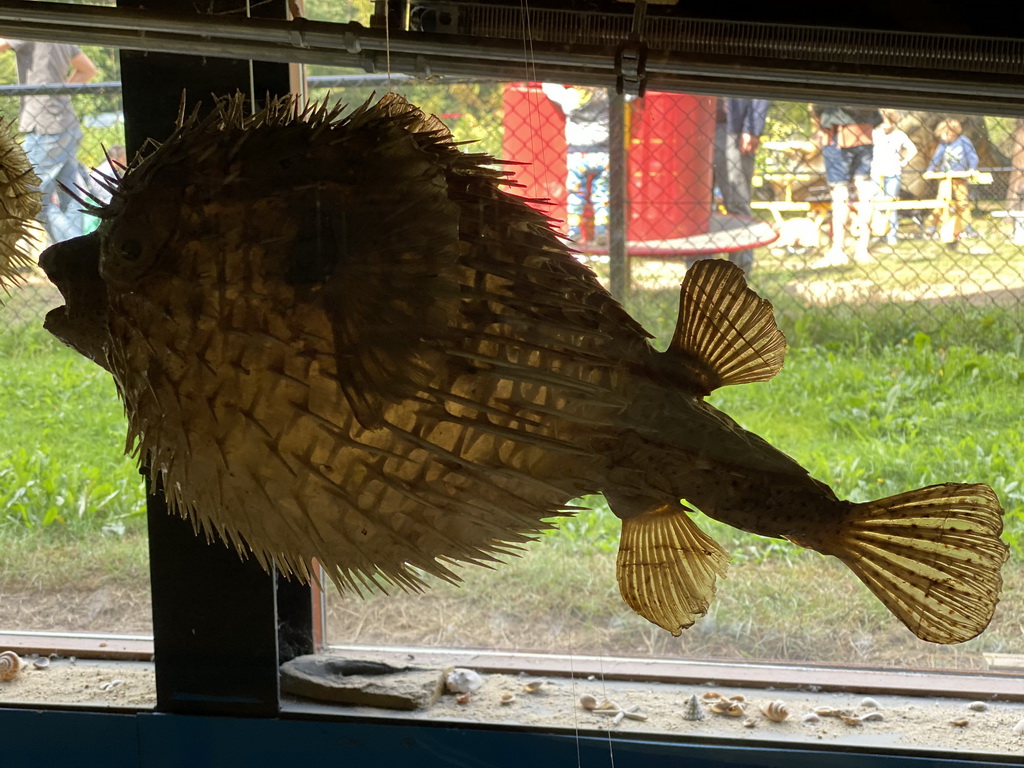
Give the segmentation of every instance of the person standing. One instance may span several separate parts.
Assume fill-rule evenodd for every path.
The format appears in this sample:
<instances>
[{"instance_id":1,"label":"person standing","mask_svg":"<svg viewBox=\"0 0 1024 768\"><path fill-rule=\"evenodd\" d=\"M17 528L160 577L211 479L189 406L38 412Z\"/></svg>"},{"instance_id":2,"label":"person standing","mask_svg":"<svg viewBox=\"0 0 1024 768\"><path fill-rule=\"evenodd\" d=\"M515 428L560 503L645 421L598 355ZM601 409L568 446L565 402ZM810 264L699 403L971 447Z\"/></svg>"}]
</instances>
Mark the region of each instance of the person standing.
<instances>
[{"instance_id":1,"label":"person standing","mask_svg":"<svg viewBox=\"0 0 1024 768\"><path fill-rule=\"evenodd\" d=\"M714 173L715 183L722 195L722 204L729 215L751 217L751 188L755 157L765 125L767 113L771 104L770 100L718 97L717 104L716 127L714 153ZM729 260L741 267L746 275L750 275L754 262L753 249L729 252Z\"/></svg>"},{"instance_id":2,"label":"person standing","mask_svg":"<svg viewBox=\"0 0 1024 768\"><path fill-rule=\"evenodd\" d=\"M889 201L899 200L901 190L903 170L916 155L918 150L913 142L898 126L904 113L894 109L880 109L879 114L883 122L872 131L873 155L871 167L871 176L884 200ZM885 234L888 245L893 246L897 244L899 213L897 209L893 208L889 212L887 218L877 217L887 223L882 230L873 233L880 235Z\"/></svg>"},{"instance_id":3,"label":"person standing","mask_svg":"<svg viewBox=\"0 0 1024 768\"><path fill-rule=\"evenodd\" d=\"M939 122L933 133L939 142L926 171L946 174L960 174L977 170L979 162L977 151L969 137L963 134L963 128L959 120L948 118ZM960 239L971 224L971 206L969 195L968 179L964 176L951 176L944 181L949 187L948 198L951 202L949 214L940 230L940 239L947 243L948 248L955 249Z\"/></svg>"},{"instance_id":4,"label":"person standing","mask_svg":"<svg viewBox=\"0 0 1024 768\"><path fill-rule=\"evenodd\" d=\"M812 269L847 265L850 260L846 252L847 227L851 222L851 209L854 205L854 223L860 227L854 258L859 264L871 261L868 249L870 238L869 216L872 193L870 175L873 152L872 135L874 126L878 121L878 109L828 104L810 104L810 117L815 141L821 148L832 205L832 244L830 250L820 259L811 265ZM857 203L851 203L851 184Z\"/></svg>"},{"instance_id":5,"label":"person standing","mask_svg":"<svg viewBox=\"0 0 1024 768\"><path fill-rule=\"evenodd\" d=\"M25 134L23 148L41 181L40 188L43 205L40 218L51 242L60 242L83 234L84 218L78 204L61 186L73 189L86 186L87 180L77 156L83 133L69 95L36 94L23 96L19 116L19 130ZM34 86L58 83L87 83L95 77L97 67L77 46L68 44L11 40L0 40L0 51L13 50L16 56L19 81L21 85Z\"/></svg>"},{"instance_id":6,"label":"person standing","mask_svg":"<svg viewBox=\"0 0 1024 768\"><path fill-rule=\"evenodd\" d=\"M609 141L608 102L607 89L542 83L542 90L549 99L560 107L566 119L566 138L568 146L567 211L567 232L570 239L581 246L608 246L608 232L610 191L609 184Z\"/></svg>"}]
</instances>

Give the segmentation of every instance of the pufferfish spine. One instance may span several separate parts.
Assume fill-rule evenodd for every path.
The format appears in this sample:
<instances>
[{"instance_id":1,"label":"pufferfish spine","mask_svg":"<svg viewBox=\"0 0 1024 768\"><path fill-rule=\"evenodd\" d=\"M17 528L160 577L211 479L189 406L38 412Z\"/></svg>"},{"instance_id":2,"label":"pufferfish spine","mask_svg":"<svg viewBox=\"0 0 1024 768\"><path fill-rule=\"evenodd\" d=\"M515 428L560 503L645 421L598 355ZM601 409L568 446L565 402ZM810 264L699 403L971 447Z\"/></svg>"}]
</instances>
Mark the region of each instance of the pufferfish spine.
<instances>
[{"instance_id":1,"label":"pufferfish spine","mask_svg":"<svg viewBox=\"0 0 1024 768\"><path fill-rule=\"evenodd\" d=\"M15 134L13 125L0 119L0 289L8 291L22 280L20 271L30 266L32 262L24 246L38 235L39 228L35 220L41 209L40 182Z\"/></svg>"},{"instance_id":2,"label":"pufferfish spine","mask_svg":"<svg viewBox=\"0 0 1024 768\"><path fill-rule=\"evenodd\" d=\"M648 336L566 251L538 212L500 189L506 178L487 156L462 154L442 124L392 95L342 117L325 107L299 111L292 101L278 101L256 116L245 116L240 98L221 103L211 117L187 119L173 136L127 175L109 207L100 211L103 248L98 271L109 290L109 341L101 356L113 374L129 415L129 447L161 478L172 508L245 551L307 579L315 557L343 588L421 585L421 572L456 581L452 562L488 563L552 526L546 518L573 513L565 503L591 488L605 461L590 446L624 403L614 383L620 361L641 352Z\"/></svg>"}]
</instances>

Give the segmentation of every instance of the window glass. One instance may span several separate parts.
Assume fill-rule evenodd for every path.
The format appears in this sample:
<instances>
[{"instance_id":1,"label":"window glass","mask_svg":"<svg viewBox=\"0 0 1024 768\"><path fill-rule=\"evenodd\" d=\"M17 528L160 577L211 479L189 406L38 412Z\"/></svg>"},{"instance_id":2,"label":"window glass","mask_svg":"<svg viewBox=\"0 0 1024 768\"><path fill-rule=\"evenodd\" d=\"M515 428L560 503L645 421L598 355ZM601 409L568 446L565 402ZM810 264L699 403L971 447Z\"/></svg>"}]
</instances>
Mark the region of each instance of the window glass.
<instances>
[{"instance_id":1,"label":"window glass","mask_svg":"<svg viewBox=\"0 0 1024 768\"><path fill-rule=\"evenodd\" d=\"M60 343L42 328L46 313L64 302L37 264L40 253L50 244L92 231L99 222L74 197L99 203L109 199L108 186L124 166L124 127L117 51L98 47L12 41L13 49L0 54L0 118L41 179L45 207L30 236L15 245L24 257L10 263L9 287L0 306L0 418L0 531L4 544L0 551L0 648L21 651L27 662L17 685L5 686L0 695L26 700L137 702L119 685L104 689L67 686L68 677L93 674L82 666L52 676L35 655L40 649L52 651L54 670L80 649L111 644L97 636L139 637L151 634L147 543L142 480L131 458L124 456L124 415L109 374ZM67 77L85 81L61 86ZM62 680L59 690L46 687ZM13 636L44 636L33 640Z\"/></svg>"}]
</instances>

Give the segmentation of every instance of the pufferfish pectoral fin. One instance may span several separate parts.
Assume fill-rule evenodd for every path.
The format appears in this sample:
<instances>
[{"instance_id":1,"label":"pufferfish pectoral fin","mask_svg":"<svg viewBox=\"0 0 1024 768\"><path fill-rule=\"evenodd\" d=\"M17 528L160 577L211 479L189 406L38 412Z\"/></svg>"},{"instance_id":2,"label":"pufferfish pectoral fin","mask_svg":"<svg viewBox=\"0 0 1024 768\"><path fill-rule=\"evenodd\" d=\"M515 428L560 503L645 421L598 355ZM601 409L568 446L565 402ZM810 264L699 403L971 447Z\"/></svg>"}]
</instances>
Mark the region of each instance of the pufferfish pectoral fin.
<instances>
[{"instance_id":1,"label":"pufferfish pectoral fin","mask_svg":"<svg viewBox=\"0 0 1024 768\"><path fill-rule=\"evenodd\" d=\"M661 503L640 514L624 518L616 568L621 598L639 615L677 636L706 613L716 590L716 577L725 577L729 558L723 549L697 526L687 514L684 505Z\"/></svg>"},{"instance_id":2,"label":"pufferfish pectoral fin","mask_svg":"<svg viewBox=\"0 0 1024 768\"><path fill-rule=\"evenodd\" d=\"M742 269L728 261L708 259L696 262L687 272L681 286L679 315L675 331L669 347L662 355L667 369L679 372L680 363L684 375L696 394L706 395L721 386L768 380L777 374L783 365L786 346L785 338L775 323L772 305L747 286Z\"/></svg>"}]
</instances>

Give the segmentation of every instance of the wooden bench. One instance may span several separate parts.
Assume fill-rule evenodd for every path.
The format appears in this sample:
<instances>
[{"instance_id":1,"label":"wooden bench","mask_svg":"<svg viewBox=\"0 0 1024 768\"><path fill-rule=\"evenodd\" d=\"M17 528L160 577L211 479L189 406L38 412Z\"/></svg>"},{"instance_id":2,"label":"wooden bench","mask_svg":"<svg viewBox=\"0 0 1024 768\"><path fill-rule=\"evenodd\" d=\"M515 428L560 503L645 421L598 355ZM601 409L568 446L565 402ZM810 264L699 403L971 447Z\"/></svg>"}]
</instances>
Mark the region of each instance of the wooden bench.
<instances>
[{"instance_id":1,"label":"wooden bench","mask_svg":"<svg viewBox=\"0 0 1024 768\"><path fill-rule=\"evenodd\" d=\"M1018 245L1024 245L1024 210L996 210L989 212L991 216L999 218L1009 218L1013 223L1012 243Z\"/></svg>"}]
</instances>

